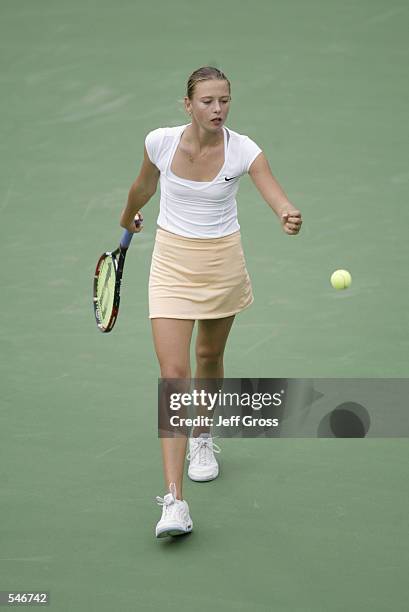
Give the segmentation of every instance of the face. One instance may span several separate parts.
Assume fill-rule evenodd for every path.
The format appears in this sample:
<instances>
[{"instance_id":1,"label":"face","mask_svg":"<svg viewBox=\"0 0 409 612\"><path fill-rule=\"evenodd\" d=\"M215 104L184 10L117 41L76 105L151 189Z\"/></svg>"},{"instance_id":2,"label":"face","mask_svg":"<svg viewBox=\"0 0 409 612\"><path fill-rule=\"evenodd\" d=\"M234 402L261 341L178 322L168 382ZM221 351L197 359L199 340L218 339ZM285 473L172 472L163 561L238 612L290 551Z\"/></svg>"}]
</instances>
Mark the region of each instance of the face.
<instances>
[{"instance_id":1,"label":"face","mask_svg":"<svg viewBox=\"0 0 409 612\"><path fill-rule=\"evenodd\" d=\"M228 82L224 80L213 79L197 82L192 100L185 96L185 105L187 112L192 116L192 121L196 121L200 126L207 130L215 131L220 130L227 117L229 110L231 97L230 96ZM222 121L212 121L216 118L220 118Z\"/></svg>"}]
</instances>

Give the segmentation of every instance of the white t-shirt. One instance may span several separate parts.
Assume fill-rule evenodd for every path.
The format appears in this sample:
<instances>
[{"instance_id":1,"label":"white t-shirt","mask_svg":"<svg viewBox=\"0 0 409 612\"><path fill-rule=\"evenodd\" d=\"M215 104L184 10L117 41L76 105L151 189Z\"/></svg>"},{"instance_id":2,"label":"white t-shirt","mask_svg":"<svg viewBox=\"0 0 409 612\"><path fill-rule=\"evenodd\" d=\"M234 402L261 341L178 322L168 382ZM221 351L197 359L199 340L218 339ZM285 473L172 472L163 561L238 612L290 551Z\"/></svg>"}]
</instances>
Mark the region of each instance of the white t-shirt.
<instances>
[{"instance_id":1,"label":"white t-shirt","mask_svg":"<svg viewBox=\"0 0 409 612\"><path fill-rule=\"evenodd\" d=\"M237 217L237 207L236 196L240 177L248 172L251 164L262 150L255 142L248 137L223 126L224 140L224 164L217 176L210 182L193 181L178 177L170 169L171 163L183 132L190 124L158 128L148 133L145 139L146 150L151 161L160 170L160 187L161 191L160 208L157 224L164 229L181 236L200 238L215 238L228 235L240 229Z\"/></svg>"}]
</instances>

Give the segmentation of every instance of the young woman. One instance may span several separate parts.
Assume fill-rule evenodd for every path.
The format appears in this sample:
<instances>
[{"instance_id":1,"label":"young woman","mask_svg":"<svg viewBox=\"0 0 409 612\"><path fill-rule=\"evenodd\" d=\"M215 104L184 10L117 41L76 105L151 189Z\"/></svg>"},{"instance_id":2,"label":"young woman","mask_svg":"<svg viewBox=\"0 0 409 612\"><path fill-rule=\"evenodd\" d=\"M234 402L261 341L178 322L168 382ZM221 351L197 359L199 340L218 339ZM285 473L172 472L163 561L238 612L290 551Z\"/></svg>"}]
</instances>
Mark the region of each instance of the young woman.
<instances>
[{"instance_id":1,"label":"young woman","mask_svg":"<svg viewBox=\"0 0 409 612\"><path fill-rule=\"evenodd\" d=\"M130 189L127 204L121 215L120 225L132 232L140 232L143 226L136 227L133 219L143 220L140 210L156 192L158 180L161 186L160 208L149 279L149 316L151 320L153 340L162 378L191 379L190 346L194 323L198 321L195 378L224 378L223 355L235 315L253 302L251 282L246 268L237 216L236 196L240 177L248 172L265 201L278 216L283 229L288 235L298 235L302 224L301 213L295 209L272 174L267 159L258 145L248 137L225 127L231 100L230 82L222 72L212 67L202 67L192 73L188 80L184 103L191 120L189 124L155 129L146 135L143 162L138 176ZM162 516L156 527L156 537L186 533L193 529L188 505L182 494L183 475L187 437L161 437L166 495L156 499L163 506ZM218 465L213 452L220 451L205 428L196 428L189 439L189 478L199 481L213 480L218 474Z\"/></svg>"}]
</instances>

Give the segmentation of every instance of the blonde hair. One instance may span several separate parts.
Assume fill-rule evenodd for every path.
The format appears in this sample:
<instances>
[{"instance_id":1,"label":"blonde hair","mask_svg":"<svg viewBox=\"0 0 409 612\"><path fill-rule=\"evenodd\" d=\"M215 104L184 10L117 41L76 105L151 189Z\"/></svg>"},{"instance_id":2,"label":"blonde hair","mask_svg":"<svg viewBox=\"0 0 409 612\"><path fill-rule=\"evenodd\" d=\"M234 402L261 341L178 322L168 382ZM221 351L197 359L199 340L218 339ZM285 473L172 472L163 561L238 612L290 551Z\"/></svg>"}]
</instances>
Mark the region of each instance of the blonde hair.
<instances>
[{"instance_id":1,"label":"blonde hair","mask_svg":"<svg viewBox=\"0 0 409 612\"><path fill-rule=\"evenodd\" d=\"M194 71L190 76L188 80L187 85L186 96L192 101L196 86L198 82L212 79L225 80L227 81L229 88L229 94L231 91L231 87L230 82L224 73L217 68L210 66L204 66Z\"/></svg>"}]
</instances>

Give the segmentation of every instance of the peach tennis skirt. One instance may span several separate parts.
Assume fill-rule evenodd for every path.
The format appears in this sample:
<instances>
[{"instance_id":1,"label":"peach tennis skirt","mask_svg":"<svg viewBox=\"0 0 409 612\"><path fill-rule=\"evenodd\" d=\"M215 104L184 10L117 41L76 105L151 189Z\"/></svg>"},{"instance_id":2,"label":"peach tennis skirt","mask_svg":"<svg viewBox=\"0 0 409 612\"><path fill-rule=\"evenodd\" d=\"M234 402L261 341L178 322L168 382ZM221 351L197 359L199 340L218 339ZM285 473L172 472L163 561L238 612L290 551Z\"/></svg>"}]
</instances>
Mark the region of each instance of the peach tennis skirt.
<instances>
[{"instance_id":1,"label":"peach tennis skirt","mask_svg":"<svg viewBox=\"0 0 409 612\"><path fill-rule=\"evenodd\" d=\"M158 227L152 257L149 280L149 318L204 319L215 319L230 316L250 306L254 300L251 283L247 270L241 240L240 231L218 238L191 238L178 235Z\"/></svg>"}]
</instances>

